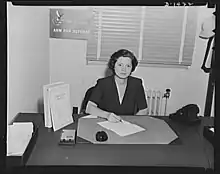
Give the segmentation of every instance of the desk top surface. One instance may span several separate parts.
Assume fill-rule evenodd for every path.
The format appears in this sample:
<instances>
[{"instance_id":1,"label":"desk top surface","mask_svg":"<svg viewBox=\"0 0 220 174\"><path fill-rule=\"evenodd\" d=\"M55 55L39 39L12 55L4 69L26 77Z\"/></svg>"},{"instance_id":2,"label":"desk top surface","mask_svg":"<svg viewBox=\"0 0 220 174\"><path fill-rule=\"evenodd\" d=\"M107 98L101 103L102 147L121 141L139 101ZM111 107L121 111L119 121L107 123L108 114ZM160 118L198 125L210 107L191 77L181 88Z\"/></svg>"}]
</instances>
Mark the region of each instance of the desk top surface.
<instances>
[{"instance_id":1,"label":"desk top surface","mask_svg":"<svg viewBox=\"0 0 220 174\"><path fill-rule=\"evenodd\" d=\"M167 145L161 144L92 144L76 144L73 146L59 146L58 143L62 129L54 132L50 129L44 127L43 118L43 114L30 114L26 113L24 114L20 114L13 122L26 121L33 121L38 127L39 125L38 139L26 165L85 165L130 166L161 166L184 167L193 167L212 168L214 161L213 153L214 149L208 141L204 139L201 133L201 128L204 124L204 122L196 126L186 126L172 122L168 117L157 117L166 121L169 125L178 135L181 141L181 144L171 144ZM65 129L77 129L77 120L76 122L65 127ZM76 117L80 117L80 115L75 115Z\"/></svg>"}]
</instances>

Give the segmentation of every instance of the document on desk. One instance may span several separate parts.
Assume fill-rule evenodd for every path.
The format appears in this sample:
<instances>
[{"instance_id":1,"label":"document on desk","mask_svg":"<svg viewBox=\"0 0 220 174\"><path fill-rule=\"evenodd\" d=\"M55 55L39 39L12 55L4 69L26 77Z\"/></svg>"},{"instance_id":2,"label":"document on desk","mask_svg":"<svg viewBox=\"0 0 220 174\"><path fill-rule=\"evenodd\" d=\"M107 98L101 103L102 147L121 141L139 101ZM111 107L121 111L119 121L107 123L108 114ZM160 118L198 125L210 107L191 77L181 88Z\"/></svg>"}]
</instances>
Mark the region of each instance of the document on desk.
<instances>
[{"instance_id":1,"label":"document on desk","mask_svg":"<svg viewBox=\"0 0 220 174\"><path fill-rule=\"evenodd\" d=\"M122 122L113 123L108 121L100 122L96 124L100 124L99 125L114 132L120 136L125 136L140 132L145 130L145 129L139 126L123 120Z\"/></svg>"}]
</instances>

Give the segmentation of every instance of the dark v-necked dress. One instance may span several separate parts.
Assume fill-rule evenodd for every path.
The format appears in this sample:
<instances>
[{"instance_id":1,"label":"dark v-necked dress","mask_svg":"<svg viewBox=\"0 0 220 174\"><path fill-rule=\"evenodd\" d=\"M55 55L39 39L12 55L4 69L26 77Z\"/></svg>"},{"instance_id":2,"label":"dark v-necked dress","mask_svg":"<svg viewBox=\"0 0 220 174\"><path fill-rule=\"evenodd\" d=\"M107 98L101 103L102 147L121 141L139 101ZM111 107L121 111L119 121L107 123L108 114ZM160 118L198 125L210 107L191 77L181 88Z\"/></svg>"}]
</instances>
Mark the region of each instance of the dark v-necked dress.
<instances>
[{"instance_id":1,"label":"dark v-necked dress","mask_svg":"<svg viewBox=\"0 0 220 174\"><path fill-rule=\"evenodd\" d=\"M116 83L113 75L104 78L98 79L94 89L90 98L90 101L96 103L99 108L106 111L114 113L117 115L135 115L139 110L147 108L147 103L146 101L144 89L142 84L142 80L138 78L130 76L128 78L127 84L123 98L121 103L120 104Z\"/></svg>"}]
</instances>

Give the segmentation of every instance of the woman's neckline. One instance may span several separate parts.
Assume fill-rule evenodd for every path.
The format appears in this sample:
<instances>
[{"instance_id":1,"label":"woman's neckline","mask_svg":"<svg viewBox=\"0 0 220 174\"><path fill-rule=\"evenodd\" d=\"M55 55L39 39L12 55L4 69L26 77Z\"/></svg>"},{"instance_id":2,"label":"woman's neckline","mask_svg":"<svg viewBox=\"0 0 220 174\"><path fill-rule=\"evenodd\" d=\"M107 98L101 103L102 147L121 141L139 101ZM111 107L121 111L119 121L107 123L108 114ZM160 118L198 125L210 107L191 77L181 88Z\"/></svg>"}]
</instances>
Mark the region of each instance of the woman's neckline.
<instances>
[{"instance_id":1,"label":"woman's neckline","mask_svg":"<svg viewBox=\"0 0 220 174\"><path fill-rule=\"evenodd\" d=\"M120 82L118 76L117 78L115 74L113 77L113 78L116 84L117 82L117 85L122 86L126 86L127 85L129 76L127 77L123 83Z\"/></svg>"},{"instance_id":2,"label":"woman's neckline","mask_svg":"<svg viewBox=\"0 0 220 174\"><path fill-rule=\"evenodd\" d=\"M113 80L115 85L114 85L117 92L117 94L116 94L118 99L119 105L122 105L125 97L127 94L126 94L128 89L129 77L129 75L126 82L124 86L125 88L124 95L122 96L121 97L119 87L116 81L114 76L113 75Z\"/></svg>"}]
</instances>

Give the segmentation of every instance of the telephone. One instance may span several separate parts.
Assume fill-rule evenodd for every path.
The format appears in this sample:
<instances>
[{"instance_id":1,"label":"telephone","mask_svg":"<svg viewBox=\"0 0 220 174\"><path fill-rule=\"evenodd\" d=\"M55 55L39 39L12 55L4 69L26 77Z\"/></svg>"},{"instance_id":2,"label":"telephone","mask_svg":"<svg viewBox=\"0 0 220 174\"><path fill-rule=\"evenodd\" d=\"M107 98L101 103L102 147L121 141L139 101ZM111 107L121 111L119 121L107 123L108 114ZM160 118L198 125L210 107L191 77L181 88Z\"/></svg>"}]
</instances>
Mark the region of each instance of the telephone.
<instances>
[{"instance_id":1,"label":"telephone","mask_svg":"<svg viewBox=\"0 0 220 174\"><path fill-rule=\"evenodd\" d=\"M169 115L169 118L174 121L180 122L184 124L188 124L189 125L201 122L201 120L198 116L199 111L199 107L195 104L189 104L185 106L176 111L176 112Z\"/></svg>"}]
</instances>

